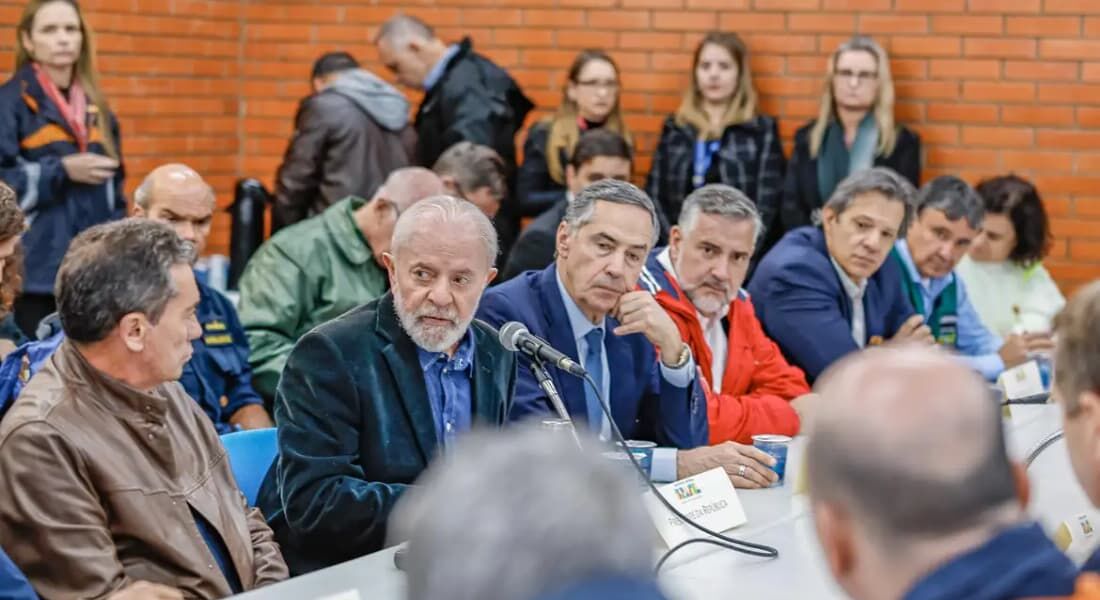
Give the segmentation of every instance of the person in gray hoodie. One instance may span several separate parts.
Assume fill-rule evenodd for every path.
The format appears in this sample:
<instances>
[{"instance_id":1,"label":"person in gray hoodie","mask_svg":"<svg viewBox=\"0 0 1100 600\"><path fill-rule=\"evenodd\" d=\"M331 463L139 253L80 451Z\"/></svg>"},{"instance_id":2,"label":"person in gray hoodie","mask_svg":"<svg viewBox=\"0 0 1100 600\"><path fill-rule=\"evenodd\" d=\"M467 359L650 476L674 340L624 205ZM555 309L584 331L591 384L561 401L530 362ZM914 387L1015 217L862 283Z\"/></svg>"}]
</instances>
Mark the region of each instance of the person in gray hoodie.
<instances>
[{"instance_id":1,"label":"person in gray hoodie","mask_svg":"<svg viewBox=\"0 0 1100 600\"><path fill-rule=\"evenodd\" d=\"M277 173L273 218L275 230L320 213L333 204L348 196L370 198L391 172L410 165L417 137L409 121L409 102L401 92L362 67L346 52L334 52L323 55L314 63L311 79L315 93L302 100L295 119L295 130Z\"/></svg>"}]
</instances>

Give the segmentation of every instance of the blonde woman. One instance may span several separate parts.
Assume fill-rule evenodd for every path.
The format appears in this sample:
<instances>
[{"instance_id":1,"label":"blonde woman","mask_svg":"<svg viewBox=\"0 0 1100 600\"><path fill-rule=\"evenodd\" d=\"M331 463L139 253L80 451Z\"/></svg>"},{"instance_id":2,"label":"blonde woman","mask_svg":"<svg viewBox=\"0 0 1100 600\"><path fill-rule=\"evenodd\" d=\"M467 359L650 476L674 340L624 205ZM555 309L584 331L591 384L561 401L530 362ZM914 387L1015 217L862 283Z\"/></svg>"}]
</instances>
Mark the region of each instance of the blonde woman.
<instances>
[{"instance_id":1,"label":"blonde woman","mask_svg":"<svg viewBox=\"0 0 1100 600\"><path fill-rule=\"evenodd\" d=\"M619 71L613 59L605 51L589 49L578 54L568 72L561 105L553 116L533 125L530 129L524 147L523 163L518 172L516 195L522 216L537 216L566 198L567 185L565 172L581 133L588 130L605 127L630 142L630 137L621 114L619 102Z\"/></svg>"},{"instance_id":2,"label":"blonde woman","mask_svg":"<svg viewBox=\"0 0 1100 600\"><path fill-rule=\"evenodd\" d=\"M92 36L75 0L30 0L17 26L15 74L0 87L0 178L13 188L30 225L22 241L27 257L23 294L15 303L15 317L21 329L32 338L39 320L55 311L53 292L55 275L70 240L86 228L124 215L126 203L122 193L123 171L120 159L117 124L97 84Z\"/></svg>"},{"instance_id":3,"label":"blonde woman","mask_svg":"<svg viewBox=\"0 0 1100 600\"><path fill-rule=\"evenodd\" d=\"M778 204L783 179L784 159L775 118L757 113L757 95L753 86L746 45L736 33L712 32L705 36L694 51L692 83L676 113L666 119L647 180L647 192L660 207L667 223L676 224L684 197L697 188L710 183L722 183L739 189L760 206Z\"/></svg>"},{"instance_id":4,"label":"blonde woman","mask_svg":"<svg viewBox=\"0 0 1100 600\"><path fill-rule=\"evenodd\" d=\"M889 167L917 186L920 178L920 141L918 135L894 121L894 89L887 55L883 49L869 37L856 36L839 47L829 60L825 88L818 117L797 131L794 148L788 168L777 222L764 221L772 226L767 243L774 243L787 230L817 222L815 216L838 184L850 174L876 166Z\"/></svg>"}]
</instances>

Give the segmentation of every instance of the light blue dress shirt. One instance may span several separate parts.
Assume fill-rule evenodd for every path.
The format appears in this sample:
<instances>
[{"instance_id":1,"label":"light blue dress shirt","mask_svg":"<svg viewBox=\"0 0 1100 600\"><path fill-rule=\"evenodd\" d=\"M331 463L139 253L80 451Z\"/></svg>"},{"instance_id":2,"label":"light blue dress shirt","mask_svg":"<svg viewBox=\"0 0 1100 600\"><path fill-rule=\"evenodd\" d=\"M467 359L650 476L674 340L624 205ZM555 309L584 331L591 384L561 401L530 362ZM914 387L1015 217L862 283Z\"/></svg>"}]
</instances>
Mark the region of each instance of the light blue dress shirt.
<instances>
[{"instance_id":1,"label":"light blue dress shirt","mask_svg":"<svg viewBox=\"0 0 1100 600\"><path fill-rule=\"evenodd\" d=\"M560 294L568 316L573 335L583 367L587 367L583 362L588 350L586 336L590 330L604 328L604 338L614 334L606 328L606 317L598 324L593 324L586 316L567 291L558 272L556 278ZM653 454L650 475L655 482L670 482L676 480L676 468L677 450L673 448L655 448ZM676 387L687 388L692 384L695 371L693 358L684 366L674 369L659 361L661 377ZM610 382L611 376L608 368L606 351L600 353L604 376L602 384L601 395L606 401L610 401ZM601 439L610 439L610 425L605 417L601 433Z\"/></svg>"},{"instance_id":2,"label":"light blue dress shirt","mask_svg":"<svg viewBox=\"0 0 1100 600\"><path fill-rule=\"evenodd\" d=\"M988 380L994 381L1004 369L1004 364L998 352L1004 342L999 337L986 328L969 299L964 282L953 272L942 278L926 278L921 276L915 265L905 240L898 240L896 244L896 249L905 266L906 276L917 284L922 296L924 312L926 320L931 314L935 300L948 286L952 281L956 281L957 299L957 348L961 359Z\"/></svg>"},{"instance_id":3,"label":"light blue dress shirt","mask_svg":"<svg viewBox=\"0 0 1100 600\"><path fill-rule=\"evenodd\" d=\"M447 66L451 60L459 50L458 44L451 44L445 51L443 55L438 62L434 65L425 78L423 84L425 91L430 91L442 76Z\"/></svg>"},{"instance_id":4,"label":"light blue dress shirt","mask_svg":"<svg viewBox=\"0 0 1100 600\"><path fill-rule=\"evenodd\" d=\"M472 415L472 379L475 344L474 337L471 331L467 330L453 356L440 352L430 352L417 346L420 365L423 370L428 397L431 405L437 437L444 450L451 447L459 434L470 430Z\"/></svg>"}]
</instances>

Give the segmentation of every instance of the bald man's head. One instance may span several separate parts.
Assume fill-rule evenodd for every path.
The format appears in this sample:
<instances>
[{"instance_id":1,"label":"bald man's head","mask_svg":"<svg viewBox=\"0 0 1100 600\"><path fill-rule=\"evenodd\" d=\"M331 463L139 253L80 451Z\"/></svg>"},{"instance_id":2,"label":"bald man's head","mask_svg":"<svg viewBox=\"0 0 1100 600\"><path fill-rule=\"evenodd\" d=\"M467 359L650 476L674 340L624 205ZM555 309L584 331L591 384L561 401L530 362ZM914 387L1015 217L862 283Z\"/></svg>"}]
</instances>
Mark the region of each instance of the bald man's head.
<instances>
[{"instance_id":1,"label":"bald man's head","mask_svg":"<svg viewBox=\"0 0 1100 600\"><path fill-rule=\"evenodd\" d=\"M420 200L445 194L446 189L440 177L430 170L420 167L408 167L395 170L390 174L371 200L356 211L356 221L367 242L376 261L379 265L383 264L382 256L389 251L394 228L398 216Z\"/></svg>"},{"instance_id":2,"label":"bald man's head","mask_svg":"<svg viewBox=\"0 0 1100 600\"><path fill-rule=\"evenodd\" d=\"M815 417L806 451L811 495L815 503L826 502L843 508L876 537L902 542L908 537L947 535L987 524L991 514L1003 514L1005 507L1019 507L1017 484L1006 450L999 408L979 376L940 350L917 348L883 348L868 350L842 362L819 382L822 409Z\"/></svg>"},{"instance_id":3,"label":"bald man's head","mask_svg":"<svg viewBox=\"0 0 1100 600\"><path fill-rule=\"evenodd\" d=\"M443 180L431 170L421 167L408 167L395 170L390 174L376 194L376 198L382 198L394 206L398 213L404 212L416 202L427 198L446 194L446 189Z\"/></svg>"},{"instance_id":4,"label":"bald man's head","mask_svg":"<svg viewBox=\"0 0 1100 600\"><path fill-rule=\"evenodd\" d=\"M216 203L216 197L213 190L198 173L185 164L172 163L158 167L148 174L135 193L134 216L142 216L167 223L184 239L195 247L195 257L201 256L209 234Z\"/></svg>"}]
</instances>

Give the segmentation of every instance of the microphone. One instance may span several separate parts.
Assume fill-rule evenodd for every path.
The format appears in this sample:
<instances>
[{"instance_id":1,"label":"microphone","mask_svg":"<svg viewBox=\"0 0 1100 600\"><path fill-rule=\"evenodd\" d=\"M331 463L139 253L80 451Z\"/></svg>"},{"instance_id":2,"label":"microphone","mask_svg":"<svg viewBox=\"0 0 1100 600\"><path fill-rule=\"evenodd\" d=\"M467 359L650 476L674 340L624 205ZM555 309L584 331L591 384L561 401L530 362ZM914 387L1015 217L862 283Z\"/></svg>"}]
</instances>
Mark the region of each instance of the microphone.
<instances>
[{"instance_id":1,"label":"microphone","mask_svg":"<svg viewBox=\"0 0 1100 600\"><path fill-rule=\"evenodd\" d=\"M557 350L544 340L530 333L524 324L515 321L511 321L504 324L499 331L499 340L504 347L511 351L519 351L529 356L549 363L575 376L584 378L587 374L584 368L563 353Z\"/></svg>"}]
</instances>

